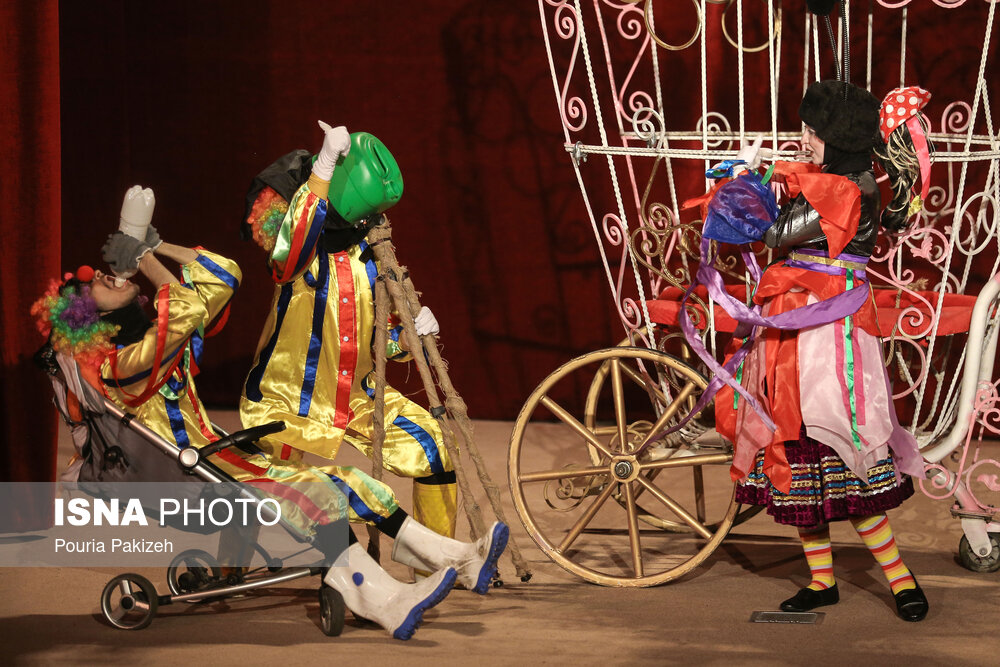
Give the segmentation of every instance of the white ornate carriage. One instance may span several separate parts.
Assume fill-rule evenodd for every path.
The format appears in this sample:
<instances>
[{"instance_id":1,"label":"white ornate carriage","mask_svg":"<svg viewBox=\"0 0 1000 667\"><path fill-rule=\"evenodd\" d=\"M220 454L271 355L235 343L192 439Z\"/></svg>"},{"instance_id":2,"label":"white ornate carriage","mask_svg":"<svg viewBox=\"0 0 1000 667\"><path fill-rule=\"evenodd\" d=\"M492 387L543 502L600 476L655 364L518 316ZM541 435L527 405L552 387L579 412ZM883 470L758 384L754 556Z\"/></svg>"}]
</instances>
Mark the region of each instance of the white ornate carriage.
<instances>
[{"instance_id":1,"label":"white ornate carriage","mask_svg":"<svg viewBox=\"0 0 1000 667\"><path fill-rule=\"evenodd\" d=\"M583 355L551 373L528 399L515 426L509 457L510 484L518 512L532 538L556 563L590 581L615 586L644 586L667 582L692 570L716 548L733 524L751 514L733 502L727 470L732 448L712 432L710 415L704 413L664 438L659 434L689 412L707 382L676 328L677 298L690 283L699 260L700 222L697 209L685 210L684 201L706 191L705 167L735 154L742 138L763 133L767 159L794 159L801 135L796 109L808 83L833 76L834 61L820 21L806 10L804 0L574 0L539 0L539 14L570 166L574 170L626 338L621 345ZM994 48L996 2L989 0L856 0L846 3L847 49L864 55L852 70L854 82L880 96L898 85L922 85L937 96L928 107L933 168L930 194L914 226L900 236L883 236L869 265L881 316L895 319L884 351L902 420L916 435L930 467L923 491L938 498L956 497L955 513L963 518L962 558L970 568L1000 568L993 497L1000 495L996 461L988 456L981 439L1000 433L1000 401L995 370L1000 278L1000 139L991 106L998 78L986 76ZM710 350L717 351L720 311L706 298L692 309ZM718 264L729 287L742 296L748 278L732 256ZM724 502L705 490L714 484L728 485ZM770 249L754 246L762 264L772 260ZM972 35L977 42L947 40L953 34Z\"/></svg>"}]
</instances>

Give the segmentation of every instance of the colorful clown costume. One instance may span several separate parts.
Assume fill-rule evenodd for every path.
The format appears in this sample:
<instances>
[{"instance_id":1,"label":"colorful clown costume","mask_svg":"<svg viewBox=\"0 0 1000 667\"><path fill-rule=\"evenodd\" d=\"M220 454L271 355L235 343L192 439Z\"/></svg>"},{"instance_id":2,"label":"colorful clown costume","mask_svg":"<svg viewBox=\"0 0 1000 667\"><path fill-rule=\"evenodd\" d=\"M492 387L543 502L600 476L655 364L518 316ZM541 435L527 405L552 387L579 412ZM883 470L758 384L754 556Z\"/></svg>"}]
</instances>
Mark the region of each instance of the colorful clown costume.
<instances>
[{"instance_id":1,"label":"colorful clown costume","mask_svg":"<svg viewBox=\"0 0 1000 667\"><path fill-rule=\"evenodd\" d=\"M386 357L401 362L410 358L399 342L400 326L374 320L374 290L378 269L371 249L364 241L335 249L331 231L325 229L328 201L309 188L315 176L299 187L288 203L272 187L263 188L255 202L248 220L259 243L269 252L269 263L276 286L271 309L259 340L255 360L247 379L240 404L241 419L246 427L277 420L285 421L286 430L262 440L262 446L276 462L299 461L304 451L332 460L345 441L369 457L372 453L375 371L372 346L376 325L389 327ZM414 478L414 519L443 535L454 536L456 509L456 489L452 464L444 447L439 425L426 410L387 385L385 392L383 462L386 469L400 476Z\"/></svg>"},{"instance_id":2,"label":"colorful clown costume","mask_svg":"<svg viewBox=\"0 0 1000 667\"><path fill-rule=\"evenodd\" d=\"M219 438L212 430L204 407L198 396L194 381L207 329L225 323L227 306L239 283L242 273L233 261L200 249L196 260L181 267L183 282L163 284L156 294L156 320L139 341L113 349L102 365L100 381L107 396L159 435L181 448L205 446ZM344 518L387 516L399 508L390 489L357 470L349 467L320 470L300 463L273 464L264 456L229 447L213 456L211 462L237 480L253 486L279 500L283 516L301 535L312 536L315 525L325 525Z\"/></svg>"}]
</instances>

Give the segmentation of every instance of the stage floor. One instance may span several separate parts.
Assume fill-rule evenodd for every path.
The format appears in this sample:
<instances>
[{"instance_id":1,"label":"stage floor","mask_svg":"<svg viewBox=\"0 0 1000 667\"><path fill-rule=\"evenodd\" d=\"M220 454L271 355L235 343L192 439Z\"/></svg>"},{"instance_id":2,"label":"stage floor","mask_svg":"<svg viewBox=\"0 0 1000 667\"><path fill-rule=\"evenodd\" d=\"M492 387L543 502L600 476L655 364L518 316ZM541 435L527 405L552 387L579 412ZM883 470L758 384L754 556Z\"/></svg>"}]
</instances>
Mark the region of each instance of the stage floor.
<instances>
[{"instance_id":1,"label":"stage floor","mask_svg":"<svg viewBox=\"0 0 1000 667\"><path fill-rule=\"evenodd\" d=\"M495 482L499 485L514 539L528 560L534 577L527 584L518 581L508 558L501 563L505 586L484 597L458 590L425 616L425 623L410 642L395 642L382 629L349 618L341 637L326 638L318 628L317 578L307 578L244 600L162 608L150 627L137 633L115 630L104 623L98 607L102 587L119 570L75 568L0 568L0 651L6 664L298 664L323 661L341 664L741 664L847 664L851 663L981 665L994 663L1000 651L1000 573L974 574L955 562L961 524L949 514L950 503L918 495L889 514L906 563L916 574L932 605L927 620L913 625L898 619L882 573L849 524L833 525L834 565L841 593L840 604L826 609L821 625L757 624L748 621L753 610L771 610L808 581L806 564L793 530L776 525L762 513L737 526L702 566L680 580L655 588L612 589L587 583L554 564L533 543L518 520L507 487L506 455L512 423L476 421L476 438ZM390 480L405 508L409 508L410 482ZM166 592L164 569L139 571ZM367 460L345 448L342 462L368 468ZM234 413L216 413L214 417L222 426L234 426ZM400 579L408 576L406 569L391 562L386 567ZM384 563L392 545L383 539ZM467 524L460 518L459 532L467 535Z\"/></svg>"}]
</instances>

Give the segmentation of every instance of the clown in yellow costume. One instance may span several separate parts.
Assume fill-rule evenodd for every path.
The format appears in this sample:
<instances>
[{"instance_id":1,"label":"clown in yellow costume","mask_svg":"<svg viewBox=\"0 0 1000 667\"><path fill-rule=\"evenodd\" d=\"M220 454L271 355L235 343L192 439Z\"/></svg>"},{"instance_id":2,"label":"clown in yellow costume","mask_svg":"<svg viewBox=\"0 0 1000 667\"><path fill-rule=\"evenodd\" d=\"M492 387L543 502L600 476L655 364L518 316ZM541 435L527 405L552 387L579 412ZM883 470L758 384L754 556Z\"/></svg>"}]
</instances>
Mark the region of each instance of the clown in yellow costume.
<instances>
[{"instance_id":1,"label":"clown in yellow costume","mask_svg":"<svg viewBox=\"0 0 1000 667\"><path fill-rule=\"evenodd\" d=\"M121 342L111 349L100 370L100 380L107 396L158 434L181 447L202 447L217 439L193 382L207 327L222 315L242 277L238 266L230 260L205 250L185 252L167 244L163 251L191 260L180 265L184 283L166 282L159 287L156 297L157 320L151 327L134 301L116 313L122 329L118 337ZM227 448L216 455L212 463L236 480L276 490L274 486L307 490L308 499L298 503L282 500L282 516L302 534L313 535L316 521L323 525L349 515L353 519L378 513L387 516L399 508L390 489L353 467L331 467L323 471L301 464L275 465L264 456ZM138 288L130 281L116 288L111 276L97 272L90 291L125 294ZM141 327L146 329L136 341L128 342L128 336L139 336Z\"/></svg>"},{"instance_id":2,"label":"clown in yellow costume","mask_svg":"<svg viewBox=\"0 0 1000 667\"><path fill-rule=\"evenodd\" d=\"M274 461L297 461L305 451L333 460L345 441L369 457L372 451L375 376L372 345L376 325L389 327L387 358L405 362L410 356L399 344L399 327L390 322L374 322L374 284L379 271L371 250L364 240L370 220L352 224L340 217L327 200L331 175L338 159L350 150L350 139L345 129L324 127L327 139L314 164L306 151L293 152L261 173L249 197L246 227L265 250L276 289L240 403L241 417L245 428L275 420L285 421L286 429L261 442ZM382 452L385 469L414 481L414 519L443 535L454 536L456 509L455 474L437 423L425 409L388 386L385 392L385 439ZM428 310L417 317L418 334L436 331L436 321ZM420 331L421 321L429 323L427 331Z\"/></svg>"},{"instance_id":3,"label":"clown in yellow costume","mask_svg":"<svg viewBox=\"0 0 1000 667\"><path fill-rule=\"evenodd\" d=\"M103 248L104 257L118 277L140 272L157 287L155 322L145 316L136 283L84 267L52 286L31 310L55 354L74 359L84 379L154 432L180 448L203 447L216 439L193 381L206 332L225 322L227 306L242 276L236 263L216 254L161 242L155 229L148 224L152 206L152 191L138 189L136 198L146 203L126 200L122 217L145 217L144 225L113 234ZM211 455L210 462L221 471L260 490L279 503L284 523L309 539L332 565L323 577L324 584L337 590L355 615L377 622L398 639L409 639L422 621L423 613L443 600L457 581L480 594L486 593L508 538L507 527L497 522L481 540L471 544L443 537L418 523L399 508L389 488L353 468L329 466L322 470L294 461L276 463L250 449L227 448ZM391 578L364 550L344 521L386 517L376 525L394 539L392 557L398 562L430 573L425 579L410 585ZM158 256L180 263L182 282L161 264Z\"/></svg>"}]
</instances>

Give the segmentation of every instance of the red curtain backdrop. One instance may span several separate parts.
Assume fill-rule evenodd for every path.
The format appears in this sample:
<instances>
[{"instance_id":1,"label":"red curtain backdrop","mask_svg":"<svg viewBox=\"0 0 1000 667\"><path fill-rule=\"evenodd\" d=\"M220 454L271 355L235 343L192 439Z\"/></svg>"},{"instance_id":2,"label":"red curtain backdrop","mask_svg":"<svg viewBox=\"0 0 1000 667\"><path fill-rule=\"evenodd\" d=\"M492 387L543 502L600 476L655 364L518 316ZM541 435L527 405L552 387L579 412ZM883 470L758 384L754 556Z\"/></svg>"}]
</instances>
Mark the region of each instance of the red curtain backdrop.
<instances>
[{"instance_id":1,"label":"red curtain backdrop","mask_svg":"<svg viewBox=\"0 0 1000 667\"><path fill-rule=\"evenodd\" d=\"M236 406L273 293L261 250L236 236L247 187L254 175L276 157L295 148L319 149L323 137L316 119L371 132L382 139L400 163L405 185L402 201L390 211L397 254L440 321L444 357L449 361L452 379L475 418L513 419L534 384L572 355L613 344L620 335L593 239L565 153L535 5L531 3L425 2L332 3L319 14L316 2L249 0L244 2L64 3L61 23L64 142L63 234L65 263L94 262L104 237L116 227L123 191L137 183L154 188L157 200L154 222L165 239L212 248L236 259L245 273L226 331L207 342L199 390L209 405ZM418 392L417 372L401 366L391 369L390 383Z\"/></svg>"},{"instance_id":2,"label":"red curtain backdrop","mask_svg":"<svg viewBox=\"0 0 1000 667\"><path fill-rule=\"evenodd\" d=\"M614 345L623 335L563 140L535 2L425 2L317 3L313 0L177 0L167 3L98 0L61 3L42 1L4 3L3 154L3 315L5 476L51 475L51 426L41 375L28 367L27 357L41 342L25 317L46 276L83 263L99 263L99 247L116 225L123 192L135 183L154 188L158 199L154 222L168 241L207 247L237 259L245 276L226 331L207 342L199 389L210 406L235 407L273 293L260 249L237 238L246 188L257 171L293 148L319 149L322 138L316 119L376 134L401 164L406 192L391 213L397 254L442 325L443 354L473 418L513 419L536 383L576 354ZM965 81L968 53L980 50L984 1L944 13L956 26L923 20L935 7L910 6L911 68L917 81L947 98L968 97L972 89L947 90L950 80ZM693 93L697 68L669 72L668 89L678 100ZM390 381L408 391L419 391L416 373L399 366ZM735 94L735 73L719 69L709 86ZM890 87L898 62L877 67L878 90ZM805 3L783 3L790 36ZM766 113L767 104L747 98L748 113ZM933 57L932 51L948 48L949 57ZM795 124L794 108L783 122Z\"/></svg>"},{"instance_id":3,"label":"red curtain backdrop","mask_svg":"<svg viewBox=\"0 0 1000 667\"><path fill-rule=\"evenodd\" d=\"M3 441L0 450L0 481L49 481L55 477L56 414L50 407L51 388L43 373L32 365L32 355L42 343L28 315L32 301L43 291L49 278L58 275L60 263L60 106L59 81L58 8L57 0L0 3L0 32L4 46L0 61L0 156L0 199L2 203L2 235L3 259L0 263L0 285L3 289L0 310L0 353L3 359L0 374L0 431ZM23 529L38 528L48 515L48 507L20 507L18 516L24 519Z\"/></svg>"}]
</instances>

